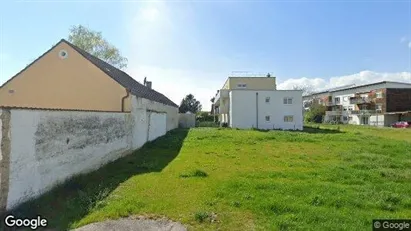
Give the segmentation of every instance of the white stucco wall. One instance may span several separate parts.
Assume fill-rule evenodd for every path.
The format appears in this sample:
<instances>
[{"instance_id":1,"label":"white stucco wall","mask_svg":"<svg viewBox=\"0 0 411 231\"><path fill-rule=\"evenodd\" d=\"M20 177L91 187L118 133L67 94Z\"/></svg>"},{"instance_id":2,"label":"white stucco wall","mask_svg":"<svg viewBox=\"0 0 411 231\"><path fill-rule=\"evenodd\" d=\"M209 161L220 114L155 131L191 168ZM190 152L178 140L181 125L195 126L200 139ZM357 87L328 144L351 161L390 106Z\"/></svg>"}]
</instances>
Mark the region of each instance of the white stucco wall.
<instances>
[{"instance_id":1,"label":"white stucco wall","mask_svg":"<svg viewBox=\"0 0 411 231\"><path fill-rule=\"evenodd\" d=\"M12 110L10 123L11 145L9 182L9 188L7 204L7 209L11 209L20 202L35 197L61 182L74 175L94 170L106 163L114 160L131 151L131 119L129 113L76 112L72 111L49 111L27 110Z\"/></svg>"},{"instance_id":2,"label":"white stucco wall","mask_svg":"<svg viewBox=\"0 0 411 231\"><path fill-rule=\"evenodd\" d=\"M6 109L11 111L10 126L10 147L9 176L7 205L5 205L8 210L27 200L37 196L47 191L57 184L75 175L88 172L97 169L101 166L133 151L146 143L166 134L166 132L178 127L178 108L132 96L131 113L120 113L73 111L34 110L22 109ZM2 132L0 132L0 143L2 140ZM4 111L0 110L0 115ZM2 124L0 119L0 128ZM2 157L1 148L0 157Z\"/></svg>"},{"instance_id":3,"label":"white stucco wall","mask_svg":"<svg viewBox=\"0 0 411 231\"><path fill-rule=\"evenodd\" d=\"M131 107L132 119L134 123L132 130L132 148L135 149L142 147L146 142L153 139L150 134L164 134L169 131L178 127L179 115L178 108L166 105L143 98L140 98L133 95L131 98ZM160 120L158 115L154 115L155 120L153 120L149 125L150 118L153 113L158 114L162 114ZM155 130L150 132L150 130L148 129ZM164 130L164 124L165 126L165 133Z\"/></svg>"},{"instance_id":4,"label":"white stucco wall","mask_svg":"<svg viewBox=\"0 0 411 231\"><path fill-rule=\"evenodd\" d=\"M167 131L166 128L166 122L167 124L166 117L166 113L162 113L150 112L150 110L147 114L149 118L148 121L150 121L149 126L149 128L148 141L152 141L161 136L165 135Z\"/></svg>"},{"instance_id":5,"label":"white stucco wall","mask_svg":"<svg viewBox=\"0 0 411 231\"><path fill-rule=\"evenodd\" d=\"M196 115L194 114L179 113L179 127L184 128L191 128L196 126Z\"/></svg>"},{"instance_id":6,"label":"white stucco wall","mask_svg":"<svg viewBox=\"0 0 411 231\"><path fill-rule=\"evenodd\" d=\"M259 91L249 90L232 90L230 93L230 116L229 123L230 127L241 128L254 128L258 127L260 129L290 129L303 130L302 91L288 90ZM293 98L293 102L291 105L283 104L283 97L289 97ZM293 122L284 122L284 116L293 116ZM258 110L257 107L256 93L258 93ZM266 103L266 97L270 97L270 101ZM270 117L270 121L266 121L266 116ZM258 125L257 122L257 113L258 115Z\"/></svg>"}]
</instances>

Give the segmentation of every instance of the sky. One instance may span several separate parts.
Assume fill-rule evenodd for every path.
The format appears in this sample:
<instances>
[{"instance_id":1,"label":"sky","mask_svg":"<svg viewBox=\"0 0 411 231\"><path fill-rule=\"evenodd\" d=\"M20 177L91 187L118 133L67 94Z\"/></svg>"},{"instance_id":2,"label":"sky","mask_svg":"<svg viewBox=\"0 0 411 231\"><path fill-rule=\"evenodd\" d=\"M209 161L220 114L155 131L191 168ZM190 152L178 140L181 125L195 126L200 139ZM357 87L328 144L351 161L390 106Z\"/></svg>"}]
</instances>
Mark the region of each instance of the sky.
<instances>
[{"instance_id":1,"label":"sky","mask_svg":"<svg viewBox=\"0 0 411 231\"><path fill-rule=\"evenodd\" d=\"M27 1L0 1L0 84L10 78L63 38L67 38L71 26L80 24L101 32L104 38L117 47L128 60L128 66L125 71L142 83L145 75L153 84L153 88L162 93L178 104L185 95L191 93L203 104L203 110L210 110L210 100L221 87L232 71L271 72L276 76L278 89L290 89L297 85L306 85L318 90L350 84L362 84L379 81L392 81L411 82L411 0L397 1L352 1L267 1L109 1L31 0Z\"/></svg>"}]
</instances>

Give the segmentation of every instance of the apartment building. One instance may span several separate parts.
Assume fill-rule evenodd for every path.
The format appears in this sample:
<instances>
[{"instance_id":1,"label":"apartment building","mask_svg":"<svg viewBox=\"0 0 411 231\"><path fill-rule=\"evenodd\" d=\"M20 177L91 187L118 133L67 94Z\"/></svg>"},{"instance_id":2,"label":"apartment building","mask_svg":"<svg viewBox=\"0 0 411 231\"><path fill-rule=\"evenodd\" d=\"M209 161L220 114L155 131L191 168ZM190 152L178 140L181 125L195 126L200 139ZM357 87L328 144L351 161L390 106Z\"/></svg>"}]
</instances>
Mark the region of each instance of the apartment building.
<instances>
[{"instance_id":1,"label":"apartment building","mask_svg":"<svg viewBox=\"0 0 411 231\"><path fill-rule=\"evenodd\" d=\"M240 75L237 73L228 77L221 89L216 92L213 111L218 115L219 123L227 123L229 127L247 129L247 128L270 129L302 130L303 126L302 103L302 91L298 90L276 90L276 79L271 73L265 74L248 73Z\"/></svg>"},{"instance_id":2,"label":"apartment building","mask_svg":"<svg viewBox=\"0 0 411 231\"><path fill-rule=\"evenodd\" d=\"M403 120L407 121L411 121L411 84L398 82L385 81L375 83L357 86L353 85L331 89L303 97L303 104L305 109L308 110L311 103L316 101L326 106L327 110L325 115L324 122L337 122L362 125L388 126L394 122Z\"/></svg>"}]
</instances>

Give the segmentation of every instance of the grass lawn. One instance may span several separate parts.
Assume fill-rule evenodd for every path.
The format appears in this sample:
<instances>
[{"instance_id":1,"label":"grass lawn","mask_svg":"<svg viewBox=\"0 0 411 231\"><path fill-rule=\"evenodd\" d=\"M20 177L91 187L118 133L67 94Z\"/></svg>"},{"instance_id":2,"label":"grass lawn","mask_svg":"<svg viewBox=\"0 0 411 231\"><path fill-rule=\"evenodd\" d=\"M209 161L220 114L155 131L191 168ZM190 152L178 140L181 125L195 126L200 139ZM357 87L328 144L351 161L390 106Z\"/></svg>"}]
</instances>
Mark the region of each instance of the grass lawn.
<instances>
[{"instance_id":1,"label":"grass lawn","mask_svg":"<svg viewBox=\"0 0 411 231\"><path fill-rule=\"evenodd\" d=\"M372 218L411 218L411 129L381 129L356 126L327 126L318 128L308 127L302 132L239 130L232 129L200 128L188 130L175 130L142 148L131 155L110 164L93 173L77 177L69 182L36 200L23 205L14 212L20 216L34 216L38 214L48 218L50 226L60 230L82 226L89 223L133 215L164 216L183 223L191 230L371 230Z\"/></svg>"}]
</instances>

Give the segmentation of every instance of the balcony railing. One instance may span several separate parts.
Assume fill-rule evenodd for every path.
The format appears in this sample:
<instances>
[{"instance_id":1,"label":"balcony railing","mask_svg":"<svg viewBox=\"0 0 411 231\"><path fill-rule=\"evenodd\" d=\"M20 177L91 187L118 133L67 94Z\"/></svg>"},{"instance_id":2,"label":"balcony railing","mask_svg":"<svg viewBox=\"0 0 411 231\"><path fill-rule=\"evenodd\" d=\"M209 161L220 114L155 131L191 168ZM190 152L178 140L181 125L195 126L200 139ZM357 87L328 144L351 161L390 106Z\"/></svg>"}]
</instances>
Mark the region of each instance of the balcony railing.
<instances>
[{"instance_id":1,"label":"balcony railing","mask_svg":"<svg viewBox=\"0 0 411 231\"><path fill-rule=\"evenodd\" d=\"M326 111L326 115L329 116L348 116L350 114L349 111Z\"/></svg>"},{"instance_id":2,"label":"balcony railing","mask_svg":"<svg viewBox=\"0 0 411 231\"><path fill-rule=\"evenodd\" d=\"M355 97L351 98L350 99L350 104L364 104L371 103L371 99L367 98Z\"/></svg>"},{"instance_id":3,"label":"balcony railing","mask_svg":"<svg viewBox=\"0 0 411 231\"><path fill-rule=\"evenodd\" d=\"M229 97L229 91L225 89L222 89L218 91L215 97L215 101L214 101L217 106L221 105L220 104L220 99L224 99Z\"/></svg>"},{"instance_id":4,"label":"balcony railing","mask_svg":"<svg viewBox=\"0 0 411 231\"><path fill-rule=\"evenodd\" d=\"M350 112L355 115L372 115L377 113L378 112L380 111L372 110L354 110Z\"/></svg>"}]
</instances>

